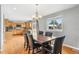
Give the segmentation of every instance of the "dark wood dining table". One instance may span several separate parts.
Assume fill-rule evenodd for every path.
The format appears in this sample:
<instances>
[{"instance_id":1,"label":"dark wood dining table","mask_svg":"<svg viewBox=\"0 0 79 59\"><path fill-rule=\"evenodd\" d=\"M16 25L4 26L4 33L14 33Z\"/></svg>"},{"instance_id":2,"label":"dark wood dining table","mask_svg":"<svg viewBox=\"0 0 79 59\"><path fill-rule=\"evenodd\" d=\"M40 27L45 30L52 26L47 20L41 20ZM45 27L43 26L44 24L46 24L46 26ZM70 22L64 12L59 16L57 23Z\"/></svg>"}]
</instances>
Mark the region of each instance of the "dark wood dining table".
<instances>
[{"instance_id":1,"label":"dark wood dining table","mask_svg":"<svg viewBox=\"0 0 79 59\"><path fill-rule=\"evenodd\" d=\"M54 36L50 37L42 35L38 35L37 38L38 39L34 39L37 43L41 44L42 48L42 53L45 54L44 50L43 47L44 49L44 44L42 43L50 42L54 40L55 40L56 36L55 38Z\"/></svg>"},{"instance_id":2,"label":"dark wood dining table","mask_svg":"<svg viewBox=\"0 0 79 59\"><path fill-rule=\"evenodd\" d=\"M46 42L49 42L55 40L56 37L54 36L50 37L42 35L38 35L36 40L35 38L34 40L40 44L42 44Z\"/></svg>"}]
</instances>

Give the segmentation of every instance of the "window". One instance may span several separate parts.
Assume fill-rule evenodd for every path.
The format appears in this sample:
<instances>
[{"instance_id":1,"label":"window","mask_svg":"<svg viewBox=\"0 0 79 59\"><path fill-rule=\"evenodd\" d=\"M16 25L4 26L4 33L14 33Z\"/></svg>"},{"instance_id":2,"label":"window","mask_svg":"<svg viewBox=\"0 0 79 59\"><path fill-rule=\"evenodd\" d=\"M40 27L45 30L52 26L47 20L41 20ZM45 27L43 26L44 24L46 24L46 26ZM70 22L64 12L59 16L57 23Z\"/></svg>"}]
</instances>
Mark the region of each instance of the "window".
<instances>
[{"instance_id":1,"label":"window","mask_svg":"<svg viewBox=\"0 0 79 59\"><path fill-rule=\"evenodd\" d=\"M62 31L63 29L63 18L59 16L52 18L48 18L47 24L47 28L48 30L52 30L55 31L53 30Z\"/></svg>"}]
</instances>

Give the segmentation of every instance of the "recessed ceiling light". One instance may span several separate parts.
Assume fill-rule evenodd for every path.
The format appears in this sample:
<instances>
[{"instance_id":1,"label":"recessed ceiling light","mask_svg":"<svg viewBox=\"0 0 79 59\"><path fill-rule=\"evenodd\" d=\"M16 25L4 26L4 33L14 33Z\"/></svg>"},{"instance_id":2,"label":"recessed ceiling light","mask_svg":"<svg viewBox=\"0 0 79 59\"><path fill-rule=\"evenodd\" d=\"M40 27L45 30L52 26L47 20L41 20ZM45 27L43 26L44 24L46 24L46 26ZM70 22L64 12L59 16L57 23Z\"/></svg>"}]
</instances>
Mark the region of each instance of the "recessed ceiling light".
<instances>
[{"instance_id":1,"label":"recessed ceiling light","mask_svg":"<svg viewBox=\"0 0 79 59\"><path fill-rule=\"evenodd\" d=\"M13 8L13 10L16 10L16 8Z\"/></svg>"}]
</instances>

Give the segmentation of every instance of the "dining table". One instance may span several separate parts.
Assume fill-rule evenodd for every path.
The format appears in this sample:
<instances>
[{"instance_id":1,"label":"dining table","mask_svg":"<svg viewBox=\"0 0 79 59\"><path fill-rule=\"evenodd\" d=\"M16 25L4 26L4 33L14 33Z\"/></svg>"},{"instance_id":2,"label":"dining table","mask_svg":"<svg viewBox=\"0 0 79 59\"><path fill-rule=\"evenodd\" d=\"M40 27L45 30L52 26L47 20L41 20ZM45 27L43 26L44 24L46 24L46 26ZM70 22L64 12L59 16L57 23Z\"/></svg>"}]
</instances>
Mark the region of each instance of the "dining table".
<instances>
[{"instance_id":1,"label":"dining table","mask_svg":"<svg viewBox=\"0 0 79 59\"><path fill-rule=\"evenodd\" d=\"M55 40L56 37L54 36L51 37L43 35L39 35L38 34L37 39L33 39L40 44L42 44L46 42L49 42Z\"/></svg>"},{"instance_id":2,"label":"dining table","mask_svg":"<svg viewBox=\"0 0 79 59\"><path fill-rule=\"evenodd\" d=\"M38 34L37 39L34 39L37 43L41 45L41 50L43 54L45 54L44 49L43 49L45 44L44 43L50 42L54 40L55 40L56 37L54 36L51 37L43 35L39 35Z\"/></svg>"}]
</instances>

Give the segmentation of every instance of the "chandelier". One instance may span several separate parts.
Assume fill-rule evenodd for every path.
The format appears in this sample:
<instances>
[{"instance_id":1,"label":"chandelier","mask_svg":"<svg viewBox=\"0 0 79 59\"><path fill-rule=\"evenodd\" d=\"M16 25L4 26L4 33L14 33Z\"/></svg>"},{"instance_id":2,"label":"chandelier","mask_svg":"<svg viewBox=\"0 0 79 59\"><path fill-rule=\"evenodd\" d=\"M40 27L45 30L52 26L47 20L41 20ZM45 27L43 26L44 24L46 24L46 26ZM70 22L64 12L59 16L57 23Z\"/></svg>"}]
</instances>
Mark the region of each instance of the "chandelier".
<instances>
[{"instance_id":1,"label":"chandelier","mask_svg":"<svg viewBox=\"0 0 79 59\"><path fill-rule=\"evenodd\" d=\"M31 17L36 20L37 20L41 18L43 16L40 16L38 10L39 4L35 4L36 9L35 14L35 15Z\"/></svg>"}]
</instances>

